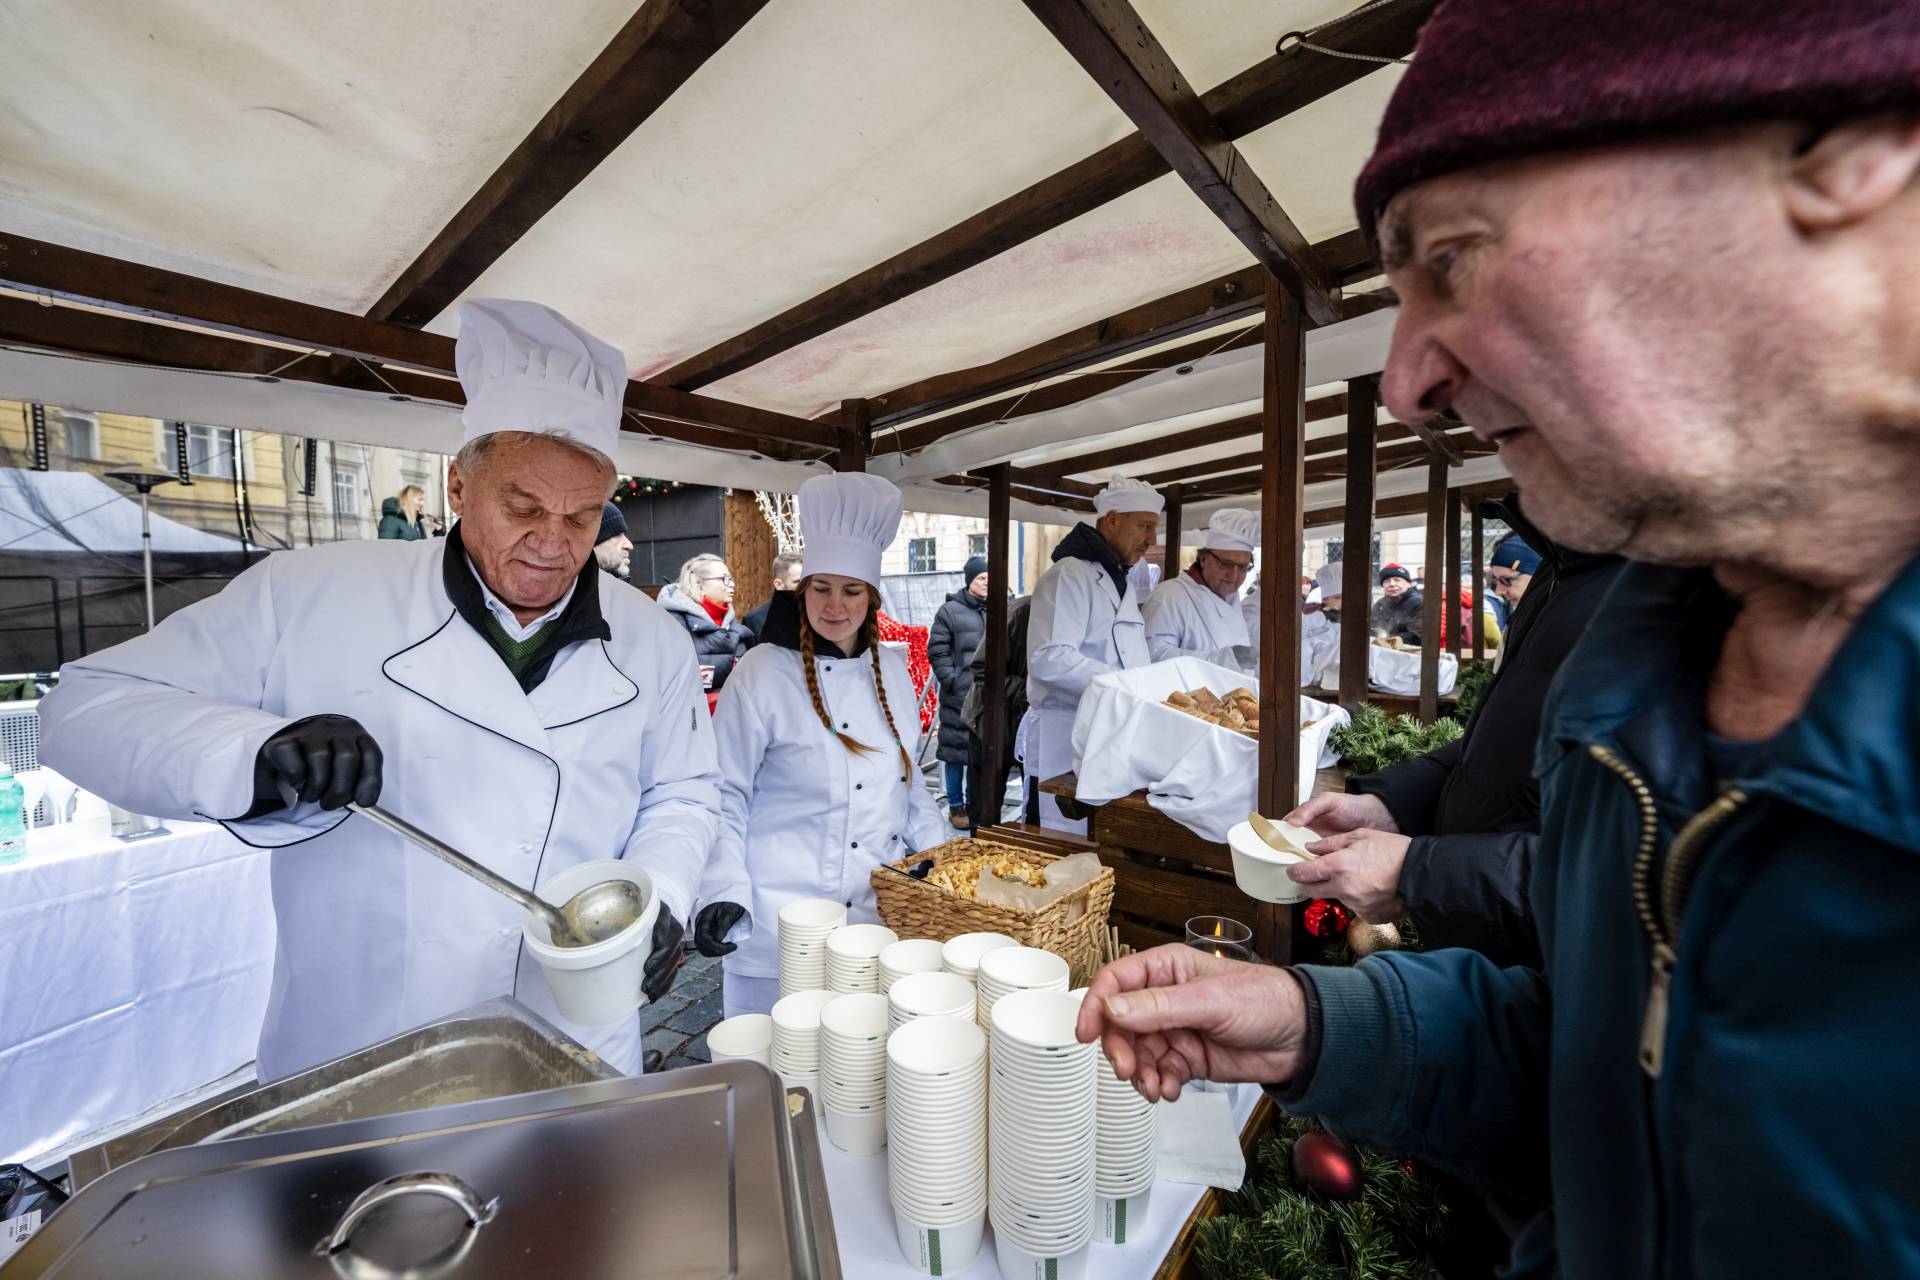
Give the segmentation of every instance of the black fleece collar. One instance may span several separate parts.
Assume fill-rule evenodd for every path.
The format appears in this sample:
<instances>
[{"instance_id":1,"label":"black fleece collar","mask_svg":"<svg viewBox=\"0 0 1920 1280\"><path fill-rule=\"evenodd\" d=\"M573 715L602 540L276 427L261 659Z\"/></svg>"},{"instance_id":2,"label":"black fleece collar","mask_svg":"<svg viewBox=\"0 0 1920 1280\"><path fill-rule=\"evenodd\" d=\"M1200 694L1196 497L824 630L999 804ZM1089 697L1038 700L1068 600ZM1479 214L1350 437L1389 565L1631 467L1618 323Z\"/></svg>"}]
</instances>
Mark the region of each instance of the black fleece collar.
<instances>
[{"instance_id":1,"label":"black fleece collar","mask_svg":"<svg viewBox=\"0 0 1920 1280\"><path fill-rule=\"evenodd\" d=\"M611 640L611 630L602 613L598 596L599 569L594 559L589 557L579 576L566 609L544 633L541 646L518 678L522 691L529 693L543 682L557 654L574 643L590 639ZM484 638L489 634L484 622L489 614L476 570L470 565L461 534L462 524L456 520L443 541L443 585L458 614Z\"/></svg>"},{"instance_id":2,"label":"black fleece collar","mask_svg":"<svg viewBox=\"0 0 1920 1280\"><path fill-rule=\"evenodd\" d=\"M1081 522L1075 525L1053 552L1051 558L1055 563L1066 558L1076 558L1088 561L1105 569L1113 579L1118 592L1123 599L1128 593L1128 568L1094 525Z\"/></svg>"}]
</instances>

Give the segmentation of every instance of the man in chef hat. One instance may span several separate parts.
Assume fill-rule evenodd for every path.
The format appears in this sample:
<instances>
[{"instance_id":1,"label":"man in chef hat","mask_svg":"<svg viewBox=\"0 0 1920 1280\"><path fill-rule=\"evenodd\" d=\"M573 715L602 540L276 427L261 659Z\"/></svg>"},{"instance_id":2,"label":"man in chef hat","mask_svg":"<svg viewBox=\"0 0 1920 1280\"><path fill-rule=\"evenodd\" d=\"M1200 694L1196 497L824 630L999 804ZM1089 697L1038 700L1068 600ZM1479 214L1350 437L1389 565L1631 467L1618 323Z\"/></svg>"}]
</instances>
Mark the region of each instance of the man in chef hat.
<instances>
[{"instance_id":1,"label":"man in chef hat","mask_svg":"<svg viewBox=\"0 0 1920 1280\"><path fill-rule=\"evenodd\" d=\"M1052 553L1053 564L1036 583L1029 612L1028 658L1030 706L1023 734L1030 795L1038 793L1034 783L1074 769L1071 726L1081 697L1093 678L1112 670L1145 666L1152 662L1140 609L1129 589L1128 570L1140 561L1156 538L1164 499L1142 481L1116 477L1094 497L1096 521L1077 523ZM1064 818L1051 796L1039 795L1041 822L1049 828L1084 834L1085 823Z\"/></svg>"},{"instance_id":2,"label":"man in chef hat","mask_svg":"<svg viewBox=\"0 0 1920 1280\"><path fill-rule=\"evenodd\" d=\"M1161 661L1184 654L1237 670L1246 670L1239 655L1250 645L1248 629L1239 607L1241 589L1253 567L1254 551L1260 536L1259 514L1243 508L1225 508L1214 512L1194 562L1185 572L1168 578L1155 590L1142 611L1151 660Z\"/></svg>"},{"instance_id":3,"label":"man in chef hat","mask_svg":"<svg viewBox=\"0 0 1920 1280\"><path fill-rule=\"evenodd\" d=\"M68 665L42 709L44 758L89 789L139 813L218 820L247 844L275 849L270 873L279 935L272 990L257 1054L263 1080L302 1070L494 996L514 995L625 1071L642 1066L638 1011L605 1026L580 1026L561 1019L538 963L522 952L523 910L344 807L378 802L520 885L537 888L580 862L618 857L644 869L662 904L644 984L651 998L666 991L714 829L717 787L713 739L687 634L640 591L601 591L592 552L612 485L626 374L624 356L547 308L526 301L476 300L463 303L455 363L466 395L463 445L449 472L449 501L460 517L443 540L350 542L270 555L215 596L171 615L150 633Z\"/></svg>"},{"instance_id":4,"label":"man in chef hat","mask_svg":"<svg viewBox=\"0 0 1920 1280\"><path fill-rule=\"evenodd\" d=\"M1315 588L1303 606L1300 682L1302 688L1314 688L1328 677L1338 659L1343 562L1335 561L1321 567L1312 578ZM1240 610L1248 635L1247 645L1239 651L1243 671L1256 676L1260 675L1259 660L1260 634L1258 587L1243 592Z\"/></svg>"}]
</instances>

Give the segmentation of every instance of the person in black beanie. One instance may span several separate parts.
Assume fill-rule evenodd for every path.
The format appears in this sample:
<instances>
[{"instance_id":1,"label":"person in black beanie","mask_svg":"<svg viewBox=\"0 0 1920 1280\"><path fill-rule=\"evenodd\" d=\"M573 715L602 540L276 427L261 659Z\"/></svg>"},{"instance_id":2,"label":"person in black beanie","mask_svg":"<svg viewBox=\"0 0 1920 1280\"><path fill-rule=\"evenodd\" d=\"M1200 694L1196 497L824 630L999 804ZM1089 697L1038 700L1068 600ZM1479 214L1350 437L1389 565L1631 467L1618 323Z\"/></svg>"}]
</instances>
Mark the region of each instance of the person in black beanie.
<instances>
[{"instance_id":1,"label":"person in black beanie","mask_svg":"<svg viewBox=\"0 0 1920 1280\"><path fill-rule=\"evenodd\" d=\"M1408 646L1417 648L1421 645L1423 618L1423 591L1413 586L1409 572L1400 565L1391 563L1381 567L1378 577L1383 596L1374 603L1371 613L1371 627L1376 638L1399 638Z\"/></svg>"},{"instance_id":2,"label":"person in black beanie","mask_svg":"<svg viewBox=\"0 0 1920 1280\"><path fill-rule=\"evenodd\" d=\"M962 708L973 683L971 664L985 629L989 568L984 557L974 556L965 561L962 585L940 606L930 631L928 654L939 692L939 731L938 756L944 765L950 824L962 831L970 827L965 786L970 742Z\"/></svg>"},{"instance_id":3,"label":"person in black beanie","mask_svg":"<svg viewBox=\"0 0 1920 1280\"><path fill-rule=\"evenodd\" d=\"M629 536L623 513L617 505L609 501L604 504L602 518L594 549L595 560L602 570L624 581L629 579L631 571L631 552L634 544Z\"/></svg>"}]
</instances>

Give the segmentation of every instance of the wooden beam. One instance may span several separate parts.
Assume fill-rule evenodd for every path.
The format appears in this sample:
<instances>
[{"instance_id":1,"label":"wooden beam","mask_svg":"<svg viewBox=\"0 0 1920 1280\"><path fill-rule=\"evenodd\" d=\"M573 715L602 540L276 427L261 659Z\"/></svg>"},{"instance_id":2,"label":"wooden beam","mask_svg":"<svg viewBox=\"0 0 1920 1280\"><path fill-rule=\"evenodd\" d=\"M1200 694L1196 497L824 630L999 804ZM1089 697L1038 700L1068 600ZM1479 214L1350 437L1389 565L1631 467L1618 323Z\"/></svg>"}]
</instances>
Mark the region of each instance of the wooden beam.
<instances>
[{"instance_id":1,"label":"wooden beam","mask_svg":"<svg viewBox=\"0 0 1920 1280\"><path fill-rule=\"evenodd\" d=\"M1141 476L1144 482L1155 485L1180 481L1195 481L1259 467L1263 455L1257 450L1184 465ZM1308 438L1305 445L1308 482L1341 478L1346 474L1346 438L1344 434ZM1322 398L1308 404L1308 422L1318 421L1329 415L1318 412L1318 406L1339 404L1341 413L1345 413L1345 395ZM1389 423L1377 427L1376 440L1383 441L1405 439L1412 434L1403 424ZM1420 445L1422 457L1427 447Z\"/></svg>"},{"instance_id":2,"label":"wooden beam","mask_svg":"<svg viewBox=\"0 0 1920 1280\"><path fill-rule=\"evenodd\" d=\"M1381 273L1363 233L1358 228L1315 244L1316 251L1328 266L1336 281L1343 286L1371 278Z\"/></svg>"},{"instance_id":3,"label":"wooden beam","mask_svg":"<svg viewBox=\"0 0 1920 1280\"><path fill-rule=\"evenodd\" d=\"M1258 345L1261 339L1258 323L1230 336L1215 335L1169 350L1151 353L1109 368L1086 371L1075 377L963 409L955 413L896 431L888 441L889 451L914 452L971 427L1054 410L1085 401L1127 383L1196 362L1208 356Z\"/></svg>"},{"instance_id":4,"label":"wooden beam","mask_svg":"<svg viewBox=\"0 0 1920 1280\"><path fill-rule=\"evenodd\" d=\"M1246 470L1197 481L1189 484L1189 496L1197 500L1208 500L1255 492L1259 489L1261 473L1257 470ZM1392 470L1426 460L1434 455L1424 443L1412 443L1378 450L1376 454L1376 471ZM1347 462L1344 456L1317 456L1307 466L1305 476L1307 483L1318 483L1345 478ZM1496 453L1496 449L1474 442L1463 451L1470 456L1486 456Z\"/></svg>"},{"instance_id":5,"label":"wooden beam","mask_svg":"<svg viewBox=\"0 0 1920 1280\"><path fill-rule=\"evenodd\" d=\"M1063 478L1025 468L1008 466L1009 483L1032 492L1041 492L1090 499L1100 491L1101 485ZM993 469L984 467L981 471L939 477L938 483L964 485L979 488L989 486Z\"/></svg>"},{"instance_id":6,"label":"wooden beam","mask_svg":"<svg viewBox=\"0 0 1920 1280\"><path fill-rule=\"evenodd\" d=\"M1425 555L1420 671L1419 716L1424 723L1433 723L1438 717L1438 677L1440 646L1439 629L1442 601L1441 592L1434 589L1445 582L1442 568L1445 506L1449 496L1447 481L1448 463L1436 453L1429 465L1428 485L1426 496Z\"/></svg>"},{"instance_id":7,"label":"wooden beam","mask_svg":"<svg viewBox=\"0 0 1920 1280\"><path fill-rule=\"evenodd\" d=\"M839 446L834 456L834 468L840 472L860 472L866 470L871 429L871 405L865 399L849 399L842 402L838 427Z\"/></svg>"},{"instance_id":8,"label":"wooden beam","mask_svg":"<svg viewBox=\"0 0 1920 1280\"><path fill-rule=\"evenodd\" d=\"M745 331L670 368L653 381L694 389L749 367L948 278L1063 225L1166 174L1169 166L1144 137L1136 133ZM1374 64L1294 48L1265 60L1204 94L1200 102L1231 138L1240 138L1318 101L1378 69ZM1438 0L1392 0L1387 4L1341 20L1316 33L1315 42L1330 48L1383 57L1401 57L1413 51L1418 32Z\"/></svg>"},{"instance_id":9,"label":"wooden beam","mask_svg":"<svg viewBox=\"0 0 1920 1280\"><path fill-rule=\"evenodd\" d=\"M1171 455L1191 449L1209 447L1246 438L1257 440L1261 430L1261 417L1256 414L1128 445L1111 447L1082 455L1052 460L1031 469L1037 472L1061 476L1097 473ZM1308 421L1316 421L1345 414L1345 393L1337 393L1311 402L1307 406ZM1249 464L1258 462L1260 455L1255 451Z\"/></svg>"},{"instance_id":10,"label":"wooden beam","mask_svg":"<svg viewBox=\"0 0 1920 1280\"><path fill-rule=\"evenodd\" d=\"M1011 490L1013 496L1036 505L1057 508L1084 513L1094 512L1093 502L1089 499L1030 489L1014 485Z\"/></svg>"},{"instance_id":11,"label":"wooden beam","mask_svg":"<svg viewBox=\"0 0 1920 1280\"><path fill-rule=\"evenodd\" d=\"M1460 621L1461 568L1460 564L1461 504L1458 490L1448 490L1444 537L1446 552L1444 579L1445 585L1443 605L1447 619L1448 650L1457 660L1462 651L1462 638L1463 626ZM1479 619L1476 613L1472 618L1473 630L1477 633L1479 629Z\"/></svg>"},{"instance_id":12,"label":"wooden beam","mask_svg":"<svg viewBox=\"0 0 1920 1280\"><path fill-rule=\"evenodd\" d=\"M1372 543L1376 478L1377 413L1379 382L1377 376L1352 379L1348 384L1349 405L1345 459L1347 465L1343 536L1342 615L1340 638L1340 704L1352 714L1357 714L1370 689L1371 603L1373 586Z\"/></svg>"},{"instance_id":13,"label":"wooden beam","mask_svg":"<svg viewBox=\"0 0 1920 1280\"><path fill-rule=\"evenodd\" d=\"M1486 558L1484 521L1479 502L1471 503L1470 548L1472 611L1475 622L1471 642L1471 651L1474 661L1481 661L1485 659L1484 630L1481 622L1485 609Z\"/></svg>"},{"instance_id":14,"label":"wooden beam","mask_svg":"<svg viewBox=\"0 0 1920 1280\"><path fill-rule=\"evenodd\" d=\"M84 303L135 316L190 325L200 329L443 375L455 372L453 338L22 237L0 234L0 286ZM829 426L792 416L640 382L629 382L623 398L626 408L651 419L704 427L728 434L824 449L837 448L837 437Z\"/></svg>"},{"instance_id":15,"label":"wooden beam","mask_svg":"<svg viewBox=\"0 0 1920 1280\"><path fill-rule=\"evenodd\" d=\"M981 365L916 381L875 397L877 429L1092 364L1124 356L1136 350L1259 312L1262 305L1262 270L1255 266L1158 298Z\"/></svg>"},{"instance_id":16,"label":"wooden beam","mask_svg":"<svg viewBox=\"0 0 1920 1280\"><path fill-rule=\"evenodd\" d=\"M1413 434L1427 445L1434 455L1450 466L1458 467L1462 461L1461 455L1446 439L1444 433L1452 426L1443 419L1437 418L1405 424Z\"/></svg>"},{"instance_id":17,"label":"wooden beam","mask_svg":"<svg viewBox=\"0 0 1920 1280\"><path fill-rule=\"evenodd\" d=\"M988 823L998 823L1003 804L1008 766L1007 749L1010 737L1006 696L1009 637L1008 616L1010 576L1010 504L1011 490L1008 465L1001 463L989 469L988 592L986 614L986 684L982 702L980 794L976 808Z\"/></svg>"},{"instance_id":18,"label":"wooden beam","mask_svg":"<svg viewBox=\"0 0 1920 1280\"><path fill-rule=\"evenodd\" d=\"M1423 514L1429 499L1424 491L1392 498L1378 499L1375 505L1376 520ZM1503 496L1513 491L1514 485L1510 478L1502 478L1474 485L1464 486L1459 491L1468 502ZM1312 509L1307 514L1306 523L1309 528L1341 524L1344 519L1344 505Z\"/></svg>"},{"instance_id":19,"label":"wooden beam","mask_svg":"<svg viewBox=\"0 0 1920 1280\"><path fill-rule=\"evenodd\" d=\"M1160 489L1166 503L1163 518L1165 545L1163 564L1163 582L1176 577L1181 573L1182 523L1184 502L1184 493L1181 485L1175 484Z\"/></svg>"},{"instance_id":20,"label":"wooden beam","mask_svg":"<svg viewBox=\"0 0 1920 1280\"><path fill-rule=\"evenodd\" d=\"M767 0L647 0L505 160L368 311L370 316L416 327L426 325L458 299L477 279L658 109L766 4Z\"/></svg>"},{"instance_id":21,"label":"wooden beam","mask_svg":"<svg viewBox=\"0 0 1920 1280\"><path fill-rule=\"evenodd\" d=\"M1025 0L1029 9L1129 118L1173 169L1269 272L1276 276L1316 322L1329 325L1340 319L1333 276L1236 147L1163 46L1127 0Z\"/></svg>"},{"instance_id":22,"label":"wooden beam","mask_svg":"<svg viewBox=\"0 0 1920 1280\"><path fill-rule=\"evenodd\" d=\"M1270 276L1265 289L1267 318L1263 348L1263 451L1268 459L1262 491L1262 589L1258 594L1260 614L1260 701L1263 724L1277 729L1260 734L1258 756L1257 808L1273 819L1290 812L1299 801L1299 681L1302 623L1297 584L1303 537L1303 466L1305 366L1305 322L1299 302ZM1263 903L1257 912L1256 949L1265 958L1279 965L1291 960L1291 913L1285 908Z\"/></svg>"}]
</instances>

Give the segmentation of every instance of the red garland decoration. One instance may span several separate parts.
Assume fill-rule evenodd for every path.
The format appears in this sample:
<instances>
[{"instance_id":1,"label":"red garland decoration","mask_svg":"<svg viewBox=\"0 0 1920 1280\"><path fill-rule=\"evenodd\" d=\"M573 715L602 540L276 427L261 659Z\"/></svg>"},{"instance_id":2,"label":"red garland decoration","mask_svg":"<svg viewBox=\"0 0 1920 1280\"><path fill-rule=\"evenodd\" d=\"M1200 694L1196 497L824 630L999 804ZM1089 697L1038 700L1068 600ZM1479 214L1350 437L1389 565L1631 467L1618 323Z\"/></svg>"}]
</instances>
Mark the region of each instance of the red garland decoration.
<instances>
[{"instance_id":1,"label":"red garland decoration","mask_svg":"<svg viewBox=\"0 0 1920 1280\"><path fill-rule=\"evenodd\" d=\"M916 695L920 702L920 724L923 733L931 730L938 717L938 694L928 697L928 687L932 679L928 648L930 628L910 626L891 618L882 611L878 615L878 634L881 641L906 642L908 646L908 668Z\"/></svg>"},{"instance_id":2,"label":"red garland decoration","mask_svg":"<svg viewBox=\"0 0 1920 1280\"><path fill-rule=\"evenodd\" d=\"M1308 903L1303 912L1303 923L1308 933L1315 938L1328 939L1343 936L1351 920L1350 914L1344 906L1332 900L1314 899Z\"/></svg>"}]
</instances>

